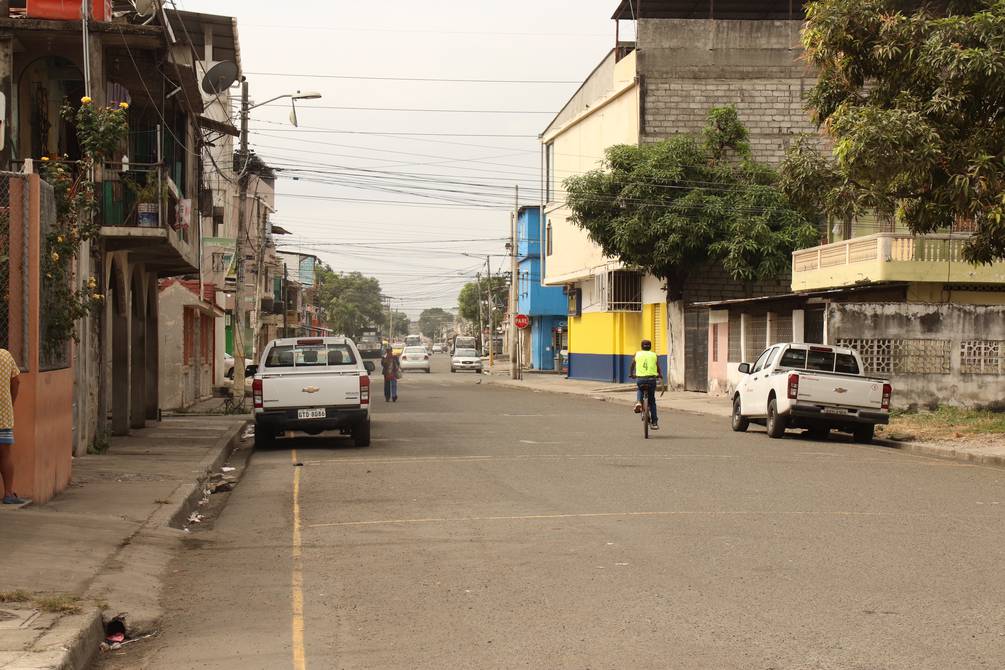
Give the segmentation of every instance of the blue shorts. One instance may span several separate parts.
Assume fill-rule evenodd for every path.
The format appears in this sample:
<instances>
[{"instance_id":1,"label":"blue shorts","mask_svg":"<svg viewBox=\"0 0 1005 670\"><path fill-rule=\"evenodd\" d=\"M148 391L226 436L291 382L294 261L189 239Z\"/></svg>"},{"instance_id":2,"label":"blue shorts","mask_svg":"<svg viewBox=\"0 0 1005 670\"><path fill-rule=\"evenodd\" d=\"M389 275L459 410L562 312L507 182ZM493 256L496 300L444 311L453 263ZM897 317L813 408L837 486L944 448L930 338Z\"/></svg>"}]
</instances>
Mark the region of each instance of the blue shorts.
<instances>
[{"instance_id":1,"label":"blue shorts","mask_svg":"<svg viewBox=\"0 0 1005 670\"><path fill-rule=\"evenodd\" d=\"M14 440L13 429L0 429L0 445L14 445Z\"/></svg>"}]
</instances>

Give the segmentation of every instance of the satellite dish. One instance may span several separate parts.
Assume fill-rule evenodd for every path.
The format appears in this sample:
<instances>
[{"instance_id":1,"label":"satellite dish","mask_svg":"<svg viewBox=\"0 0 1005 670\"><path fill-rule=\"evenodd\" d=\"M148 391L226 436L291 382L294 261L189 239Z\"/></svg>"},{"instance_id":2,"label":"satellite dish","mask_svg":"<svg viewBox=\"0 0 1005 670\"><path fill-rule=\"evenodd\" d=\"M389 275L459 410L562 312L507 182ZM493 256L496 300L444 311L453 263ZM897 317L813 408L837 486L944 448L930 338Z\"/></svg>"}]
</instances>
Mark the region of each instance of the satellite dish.
<instances>
[{"instance_id":1,"label":"satellite dish","mask_svg":"<svg viewBox=\"0 0 1005 670\"><path fill-rule=\"evenodd\" d=\"M226 91L236 80L238 73L238 67L234 62L228 61L223 61L213 66L205 75L202 81L202 88L205 93L212 95L217 95Z\"/></svg>"},{"instance_id":2,"label":"satellite dish","mask_svg":"<svg viewBox=\"0 0 1005 670\"><path fill-rule=\"evenodd\" d=\"M153 15L157 11L158 7L157 0L135 0L134 3L137 14L144 17Z\"/></svg>"}]
</instances>

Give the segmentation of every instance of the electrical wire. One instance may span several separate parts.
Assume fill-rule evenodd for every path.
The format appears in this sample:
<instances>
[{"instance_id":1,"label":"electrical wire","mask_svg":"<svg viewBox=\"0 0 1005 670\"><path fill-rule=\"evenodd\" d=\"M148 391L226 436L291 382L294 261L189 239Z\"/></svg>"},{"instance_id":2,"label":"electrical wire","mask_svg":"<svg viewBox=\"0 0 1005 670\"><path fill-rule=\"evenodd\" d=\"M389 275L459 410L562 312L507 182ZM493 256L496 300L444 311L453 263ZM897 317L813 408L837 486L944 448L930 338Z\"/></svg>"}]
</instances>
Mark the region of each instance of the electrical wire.
<instances>
[{"instance_id":1,"label":"electrical wire","mask_svg":"<svg viewBox=\"0 0 1005 670\"><path fill-rule=\"evenodd\" d=\"M505 84L581 84L582 80L518 80L496 79L475 79L424 77L377 76L359 75L342 75L318 73L309 73L297 72L293 73L271 72L248 72L249 75L262 76L292 77L349 80L390 81L401 81L451 83Z\"/></svg>"}]
</instances>

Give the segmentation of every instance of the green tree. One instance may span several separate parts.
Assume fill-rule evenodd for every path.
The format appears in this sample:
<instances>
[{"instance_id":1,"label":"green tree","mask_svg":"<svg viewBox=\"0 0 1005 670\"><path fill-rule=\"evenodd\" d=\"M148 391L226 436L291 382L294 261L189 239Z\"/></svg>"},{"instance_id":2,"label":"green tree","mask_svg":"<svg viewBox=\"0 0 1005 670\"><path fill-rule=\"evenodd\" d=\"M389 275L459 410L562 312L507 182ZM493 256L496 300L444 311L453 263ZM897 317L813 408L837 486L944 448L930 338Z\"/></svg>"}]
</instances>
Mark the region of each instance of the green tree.
<instances>
[{"instance_id":1,"label":"green tree","mask_svg":"<svg viewBox=\"0 0 1005 670\"><path fill-rule=\"evenodd\" d=\"M482 321L485 325L489 325L489 289L490 285L487 279L482 279L476 282L469 282L462 287L458 297L458 312L460 317L465 320L477 325L479 321L479 313ZM493 276L491 284L494 307L492 311L494 327L498 327L501 322L507 294L506 278L501 276Z\"/></svg>"},{"instance_id":2,"label":"green tree","mask_svg":"<svg viewBox=\"0 0 1005 670\"><path fill-rule=\"evenodd\" d=\"M440 334L453 323L454 317L451 313L441 308L430 308L422 311L419 317L419 330L421 334L431 339L440 338Z\"/></svg>"},{"instance_id":3,"label":"green tree","mask_svg":"<svg viewBox=\"0 0 1005 670\"><path fill-rule=\"evenodd\" d=\"M789 267L791 250L816 242L817 232L802 213L795 210L777 186L778 176L774 169L751 160L746 131L732 106L711 109L703 136L678 135L662 142L637 146L620 145L608 148L604 167L566 180L567 201L573 213L572 218L606 254L666 281L669 301L681 299L687 277L711 263L720 263L732 278L745 281L778 277Z\"/></svg>"},{"instance_id":4,"label":"green tree","mask_svg":"<svg viewBox=\"0 0 1005 670\"><path fill-rule=\"evenodd\" d=\"M966 222L977 229L963 251L971 262L986 263L1005 257L1005 119L1005 3L1000 0L819 0L808 5L803 41L808 61L818 70L818 80L807 101L814 119L833 140L833 150L822 157L811 142L795 144L783 168L785 190L803 210L846 221L869 210L888 220L901 220L916 234L950 229L955 223Z\"/></svg>"},{"instance_id":5,"label":"green tree","mask_svg":"<svg viewBox=\"0 0 1005 670\"><path fill-rule=\"evenodd\" d=\"M398 339L402 338L410 333L410 319L406 313L398 311L393 311L393 332L389 331L392 339ZM382 322L387 330L388 325L386 319L387 315L385 311L385 318Z\"/></svg>"},{"instance_id":6,"label":"green tree","mask_svg":"<svg viewBox=\"0 0 1005 670\"><path fill-rule=\"evenodd\" d=\"M335 272L328 266L320 262L316 268L318 304L325 310L329 326L336 332L356 339L365 328L383 323L383 308L380 285L377 279L365 276L358 272L343 274Z\"/></svg>"}]
</instances>

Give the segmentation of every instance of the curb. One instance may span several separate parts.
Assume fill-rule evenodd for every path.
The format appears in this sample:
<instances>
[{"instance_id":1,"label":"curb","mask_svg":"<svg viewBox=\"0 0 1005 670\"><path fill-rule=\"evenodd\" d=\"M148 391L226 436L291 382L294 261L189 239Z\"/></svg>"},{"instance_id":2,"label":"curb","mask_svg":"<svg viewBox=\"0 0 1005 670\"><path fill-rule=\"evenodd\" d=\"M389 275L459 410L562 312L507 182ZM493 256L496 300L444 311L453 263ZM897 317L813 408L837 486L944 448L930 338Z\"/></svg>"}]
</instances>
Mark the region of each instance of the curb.
<instances>
[{"instance_id":1,"label":"curb","mask_svg":"<svg viewBox=\"0 0 1005 670\"><path fill-rule=\"evenodd\" d=\"M195 479L185 491L185 485L180 486L171 497L169 504L164 505L151 516L144 528L167 526L174 528L180 528L189 515L197 506L197 502L202 498L205 485L211 474L217 471L228 459L239 442L248 422L244 420L216 441L211 451L197 466ZM184 491L180 500L178 494L180 490Z\"/></svg>"},{"instance_id":2,"label":"curb","mask_svg":"<svg viewBox=\"0 0 1005 670\"><path fill-rule=\"evenodd\" d=\"M46 666L55 670L86 670L92 664L98 653L100 643L104 638L104 622L100 610L94 610L84 615L61 618L35 645L42 652L48 638L52 638L53 652L60 654L60 659ZM195 468L196 475L191 485L180 484L171 497L170 502L153 513L136 534L152 529L173 526L180 520L184 520L202 497L205 484L211 474L219 469L231 455L245 429L247 422L242 421L215 442L210 452ZM35 664L24 667L36 668Z\"/></svg>"},{"instance_id":3,"label":"curb","mask_svg":"<svg viewBox=\"0 0 1005 670\"><path fill-rule=\"evenodd\" d=\"M962 451L949 447L939 447L923 443L900 442L894 443L887 442L885 446L916 455L955 461L978 465L1005 468L1005 455L991 454L984 454Z\"/></svg>"}]
</instances>

